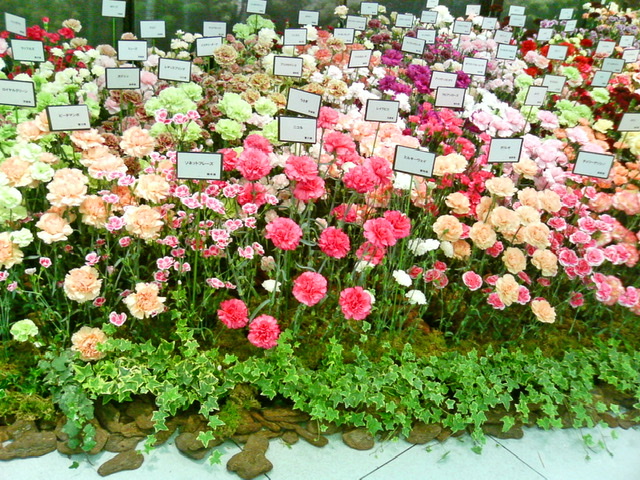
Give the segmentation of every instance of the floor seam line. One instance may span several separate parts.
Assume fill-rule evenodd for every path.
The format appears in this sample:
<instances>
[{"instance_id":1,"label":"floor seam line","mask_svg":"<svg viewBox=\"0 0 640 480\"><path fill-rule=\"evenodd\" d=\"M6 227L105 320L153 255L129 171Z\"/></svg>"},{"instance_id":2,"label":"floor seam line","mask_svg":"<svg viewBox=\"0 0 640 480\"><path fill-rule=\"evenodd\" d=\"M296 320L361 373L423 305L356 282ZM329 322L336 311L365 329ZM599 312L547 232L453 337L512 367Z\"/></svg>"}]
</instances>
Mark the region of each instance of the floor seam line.
<instances>
[{"instance_id":1,"label":"floor seam line","mask_svg":"<svg viewBox=\"0 0 640 480\"><path fill-rule=\"evenodd\" d=\"M417 444L413 444L384 463L380 465L374 469L358 479L358 480L362 480L366 478L368 476L374 473L385 466L394 461L399 457L404 454L408 451L417 446Z\"/></svg>"},{"instance_id":2,"label":"floor seam line","mask_svg":"<svg viewBox=\"0 0 640 480\"><path fill-rule=\"evenodd\" d=\"M522 463L546 480L548 480L548 478L543 474L530 465L525 461L521 458L514 452L504 445L495 437L491 435L487 435L499 445L506 450L515 457Z\"/></svg>"}]
</instances>

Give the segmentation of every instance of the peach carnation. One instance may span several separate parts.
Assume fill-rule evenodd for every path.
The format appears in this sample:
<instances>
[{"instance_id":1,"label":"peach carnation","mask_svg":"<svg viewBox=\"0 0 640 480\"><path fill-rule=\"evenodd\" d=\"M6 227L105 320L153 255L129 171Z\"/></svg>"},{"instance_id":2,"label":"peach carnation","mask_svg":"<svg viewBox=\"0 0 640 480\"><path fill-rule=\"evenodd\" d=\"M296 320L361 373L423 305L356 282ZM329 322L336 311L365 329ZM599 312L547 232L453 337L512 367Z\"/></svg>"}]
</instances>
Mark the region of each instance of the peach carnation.
<instances>
[{"instance_id":1,"label":"peach carnation","mask_svg":"<svg viewBox=\"0 0 640 480\"><path fill-rule=\"evenodd\" d=\"M21 263L23 258L23 254L16 244L13 243L9 232L2 232L0 235L0 268L9 268L16 264Z\"/></svg>"},{"instance_id":2,"label":"peach carnation","mask_svg":"<svg viewBox=\"0 0 640 480\"><path fill-rule=\"evenodd\" d=\"M123 132L122 139L120 143L120 146L126 154L137 158L141 158L150 154L153 152L155 144L154 140L146 129L143 129L137 126L134 126Z\"/></svg>"},{"instance_id":3,"label":"peach carnation","mask_svg":"<svg viewBox=\"0 0 640 480\"><path fill-rule=\"evenodd\" d=\"M444 215L439 217L433 225L433 230L440 241L444 241L455 242L463 235L463 227L460 221L456 217L449 215Z\"/></svg>"},{"instance_id":4,"label":"peach carnation","mask_svg":"<svg viewBox=\"0 0 640 480\"><path fill-rule=\"evenodd\" d=\"M77 302L82 303L93 300L99 295L102 283L99 277L99 272L94 268L86 265L82 267L73 269L65 276L63 287L64 291L68 298Z\"/></svg>"},{"instance_id":5,"label":"peach carnation","mask_svg":"<svg viewBox=\"0 0 640 480\"><path fill-rule=\"evenodd\" d=\"M493 246L497 240L497 236L491 225L481 222L476 222L471 228L469 232L469 237L473 242L476 247L482 250L485 250Z\"/></svg>"},{"instance_id":6,"label":"peach carnation","mask_svg":"<svg viewBox=\"0 0 640 480\"><path fill-rule=\"evenodd\" d=\"M108 214L104 200L100 196L94 195L87 195L78 209L82 216L82 222L88 225L100 228L104 226L108 218Z\"/></svg>"},{"instance_id":7,"label":"peach carnation","mask_svg":"<svg viewBox=\"0 0 640 480\"><path fill-rule=\"evenodd\" d=\"M546 211L550 213L555 213L559 211L562 207L562 202L560 197L556 192L547 189L543 191L538 193L538 196L540 203L541 208Z\"/></svg>"},{"instance_id":8,"label":"peach carnation","mask_svg":"<svg viewBox=\"0 0 640 480\"><path fill-rule=\"evenodd\" d=\"M104 343L107 339L106 334L100 329L85 326L73 334L71 339L72 345L71 350L76 351L80 353L80 358L85 361L89 361L98 360L104 357L105 353L97 350L97 345Z\"/></svg>"},{"instance_id":9,"label":"peach carnation","mask_svg":"<svg viewBox=\"0 0 640 480\"><path fill-rule=\"evenodd\" d=\"M31 163L21 159L18 157L14 156L8 158L1 163L0 164L0 173L3 173L7 177L9 186L14 187L21 187L29 185L33 182L30 172Z\"/></svg>"},{"instance_id":10,"label":"peach carnation","mask_svg":"<svg viewBox=\"0 0 640 480\"><path fill-rule=\"evenodd\" d=\"M542 275L550 277L556 276L558 271L558 261L557 257L554 253L547 249L538 249L533 253L531 262L534 266L540 270Z\"/></svg>"},{"instance_id":11,"label":"peach carnation","mask_svg":"<svg viewBox=\"0 0 640 480\"><path fill-rule=\"evenodd\" d=\"M147 205L143 205L135 207L127 207L123 216L126 226L126 230L130 233L135 235L142 239L147 240L156 239L159 235L161 230L164 225L161 219L161 214L156 210Z\"/></svg>"},{"instance_id":12,"label":"peach carnation","mask_svg":"<svg viewBox=\"0 0 640 480\"><path fill-rule=\"evenodd\" d=\"M138 283L135 288L136 291L125 298L124 301L133 316L139 319L143 319L149 317L154 316L160 313L164 310L164 304L166 297L159 296L159 288L157 284L153 283Z\"/></svg>"},{"instance_id":13,"label":"peach carnation","mask_svg":"<svg viewBox=\"0 0 640 480\"><path fill-rule=\"evenodd\" d=\"M73 232L73 230L68 222L58 214L53 212L50 212L43 214L35 226L41 230L37 234L38 237L46 243L50 244L55 242L67 240L69 235Z\"/></svg>"},{"instance_id":14,"label":"peach carnation","mask_svg":"<svg viewBox=\"0 0 640 480\"><path fill-rule=\"evenodd\" d=\"M84 130L74 131L71 135L71 141L78 147L83 150L85 150L104 144L105 140L94 128L89 130Z\"/></svg>"},{"instance_id":15,"label":"peach carnation","mask_svg":"<svg viewBox=\"0 0 640 480\"><path fill-rule=\"evenodd\" d=\"M549 302L543 299L534 299L531 303L531 308L536 317L540 322L547 323L554 323L556 318L556 314L555 310L549 303Z\"/></svg>"},{"instance_id":16,"label":"peach carnation","mask_svg":"<svg viewBox=\"0 0 640 480\"><path fill-rule=\"evenodd\" d=\"M526 258L523 252L518 248L512 247L508 247L504 252L502 256L502 261L507 269L511 274L518 274L526 269Z\"/></svg>"},{"instance_id":17,"label":"peach carnation","mask_svg":"<svg viewBox=\"0 0 640 480\"><path fill-rule=\"evenodd\" d=\"M507 177L496 177L489 179L485 182L485 186L488 191L493 195L500 197L510 197L514 195L516 191L515 185L511 179Z\"/></svg>"},{"instance_id":18,"label":"peach carnation","mask_svg":"<svg viewBox=\"0 0 640 480\"><path fill-rule=\"evenodd\" d=\"M152 202L158 203L165 199L169 194L170 188L170 184L163 176L156 174L149 174L147 175L141 175L135 188L135 194L139 197Z\"/></svg>"},{"instance_id":19,"label":"peach carnation","mask_svg":"<svg viewBox=\"0 0 640 480\"><path fill-rule=\"evenodd\" d=\"M516 281L512 274L506 274L498 279L495 286L497 295L506 307L517 301L519 296L520 286Z\"/></svg>"},{"instance_id":20,"label":"peach carnation","mask_svg":"<svg viewBox=\"0 0 640 480\"><path fill-rule=\"evenodd\" d=\"M535 222L524 227L522 231L522 237L523 241L534 247L541 249L547 248L550 244L549 236L550 232L549 228L544 224L540 222Z\"/></svg>"},{"instance_id":21,"label":"peach carnation","mask_svg":"<svg viewBox=\"0 0 640 480\"><path fill-rule=\"evenodd\" d=\"M460 192L455 192L448 195L445 200L446 205L451 209L452 213L463 215L469 213L470 209L470 202L467 196Z\"/></svg>"},{"instance_id":22,"label":"peach carnation","mask_svg":"<svg viewBox=\"0 0 640 480\"><path fill-rule=\"evenodd\" d=\"M498 206L491 213L489 219L489 223L495 227L499 232L508 235L513 235L520 226L520 219L516 212L506 207Z\"/></svg>"},{"instance_id":23,"label":"peach carnation","mask_svg":"<svg viewBox=\"0 0 640 480\"><path fill-rule=\"evenodd\" d=\"M467 161L464 156L456 153L452 153L448 155L435 157L433 176L443 176L447 174L455 174L464 172L467 167Z\"/></svg>"},{"instance_id":24,"label":"peach carnation","mask_svg":"<svg viewBox=\"0 0 640 480\"><path fill-rule=\"evenodd\" d=\"M56 207L77 206L81 205L87 193L87 187L88 179L80 170L69 168L64 168L55 172L52 180L47 186L49 192L46 197L51 204Z\"/></svg>"}]
</instances>

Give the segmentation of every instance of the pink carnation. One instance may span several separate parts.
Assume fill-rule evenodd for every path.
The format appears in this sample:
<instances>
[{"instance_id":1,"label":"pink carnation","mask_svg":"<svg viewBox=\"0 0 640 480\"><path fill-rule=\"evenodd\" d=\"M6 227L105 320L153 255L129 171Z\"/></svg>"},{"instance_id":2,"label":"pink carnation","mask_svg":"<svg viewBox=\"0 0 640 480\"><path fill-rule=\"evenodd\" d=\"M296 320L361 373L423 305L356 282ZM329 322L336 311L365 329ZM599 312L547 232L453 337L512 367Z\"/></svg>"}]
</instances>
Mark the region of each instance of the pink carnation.
<instances>
[{"instance_id":1,"label":"pink carnation","mask_svg":"<svg viewBox=\"0 0 640 480\"><path fill-rule=\"evenodd\" d=\"M251 134L244 140L243 145L245 149L252 148L257 149L267 154L272 152L273 149L268 139L257 134Z\"/></svg>"},{"instance_id":2,"label":"pink carnation","mask_svg":"<svg viewBox=\"0 0 640 480\"><path fill-rule=\"evenodd\" d=\"M317 176L312 178L297 182L293 192L295 198L303 202L307 202L321 198L325 193L325 182L321 177Z\"/></svg>"},{"instance_id":3,"label":"pink carnation","mask_svg":"<svg viewBox=\"0 0 640 480\"><path fill-rule=\"evenodd\" d=\"M248 340L255 346L266 349L269 349L277 345L277 341L280 334L280 329L277 321L274 317L267 315L260 315L253 320L249 326Z\"/></svg>"},{"instance_id":4,"label":"pink carnation","mask_svg":"<svg viewBox=\"0 0 640 480\"><path fill-rule=\"evenodd\" d=\"M350 241L348 235L344 233L341 229L334 227L329 227L321 232L318 244L323 253L334 258L344 258L348 253L350 249Z\"/></svg>"},{"instance_id":5,"label":"pink carnation","mask_svg":"<svg viewBox=\"0 0 640 480\"><path fill-rule=\"evenodd\" d=\"M364 235L367 240L377 247L382 248L395 245L397 241L396 232L393 224L385 218L368 219L364 224Z\"/></svg>"},{"instance_id":6,"label":"pink carnation","mask_svg":"<svg viewBox=\"0 0 640 480\"><path fill-rule=\"evenodd\" d=\"M322 300L325 296L327 292L327 280L321 274L313 272L304 272L294 281L293 292L294 297L300 302L308 306L313 306Z\"/></svg>"},{"instance_id":7,"label":"pink carnation","mask_svg":"<svg viewBox=\"0 0 640 480\"><path fill-rule=\"evenodd\" d=\"M472 271L467 271L462 275L462 279L465 285L472 291L478 290L482 285L483 281L481 276L476 273Z\"/></svg>"},{"instance_id":8,"label":"pink carnation","mask_svg":"<svg viewBox=\"0 0 640 480\"><path fill-rule=\"evenodd\" d=\"M287 159L284 170L285 175L292 180L299 181L310 180L318 175L318 167L316 162L308 156L292 156Z\"/></svg>"},{"instance_id":9,"label":"pink carnation","mask_svg":"<svg viewBox=\"0 0 640 480\"><path fill-rule=\"evenodd\" d=\"M321 107L318 118L318 127L323 129L327 128L331 128L337 124L339 119L339 113L335 109L328 107Z\"/></svg>"},{"instance_id":10,"label":"pink carnation","mask_svg":"<svg viewBox=\"0 0 640 480\"><path fill-rule=\"evenodd\" d=\"M276 247L285 250L295 250L298 246L303 233L302 230L296 222L288 218L282 217L278 217L266 225L266 232L265 237L273 242Z\"/></svg>"},{"instance_id":11,"label":"pink carnation","mask_svg":"<svg viewBox=\"0 0 640 480\"><path fill-rule=\"evenodd\" d=\"M354 190L359 193L371 193L379 183L379 179L375 174L372 169L362 165L356 165L343 175L343 181L347 188Z\"/></svg>"},{"instance_id":12,"label":"pink carnation","mask_svg":"<svg viewBox=\"0 0 640 480\"><path fill-rule=\"evenodd\" d=\"M505 305L500 298L497 293L494 292L489 295L487 301L492 307L496 309L503 310L505 307Z\"/></svg>"},{"instance_id":13,"label":"pink carnation","mask_svg":"<svg viewBox=\"0 0 640 480\"><path fill-rule=\"evenodd\" d=\"M389 210L384 213L384 218L390 222L394 229L394 235L396 239L400 239L409 236L411 229L411 221L406 215L401 212L393 210Z\"/></svg>"},{"instance_id":14,"label":"pink carnation","mask_svg":"<svg viewBox=\"0 0 640 480\"><path fill-rule=\"evenodd\" d=\"M371 169L372 171L378 179L378 183L384 186L388 186L392 184L391 179L393 175L393 171L389 162L389 161L381 157L374 156L366 159L364 165Z\"/></svg>"},{"instance_id":15,"label":"pink carnation","mask_svg":"<svg viewBox=\"0 0 640 480\"><path fill-rule=\"evenodd\" d=\"M248 322L248 308L242 300L236 299L230 299L221 302L220 307L217 311L218 316L221 322L225 324L228 328L237 329L245 327Z\"/></svg>"},{"instance_id":16,"label":"pink carnation","mask_svg":"<svg viewBox=\"0 0 640 480\"><path fill-rule=\"evenodd\" d=\"M353 153L356 151L356 145L349 135L339 132L334 131L326 134L324 137L324 147L326 152L330 153L334 153L338 156L342 156L346 154Z\"/></svg>"},{"instance_id":17,"label":"pink carnation","mask_svg":"<svg viewBox=\"0 0 640 480\"><path fill-rule=\"evenodd\" d=\"M363 288L358 286L345 289L340 294L339 302L342 311L346 319L364 320L368 316L371 310L371 297Z\"/></svg>"},{"instance_id":18,"label":"pink carnation","mask_svg":"<svg viewBox=\"0 0 640 480\"><path fill-rule=\"evenodd\" d=\"M244 178L250 181L256 181L268 175L271 171L272 167L267 154L261 150L254 148L246 148L240 155L236 166L237 170L241 173Z\"/></svg>"},{"instance_id":19,"label":"pink carnation","mask_svg":"<svg viewBox=\"0 0 640 480\"><path fill-rule=\"evenodd\" d=\"M376 265L380 263L384 257L386 253L386 247L378 247L370 242L366 242L360 246L356 252L356 257L361 260Z\"/></svg>"}]
</instances>

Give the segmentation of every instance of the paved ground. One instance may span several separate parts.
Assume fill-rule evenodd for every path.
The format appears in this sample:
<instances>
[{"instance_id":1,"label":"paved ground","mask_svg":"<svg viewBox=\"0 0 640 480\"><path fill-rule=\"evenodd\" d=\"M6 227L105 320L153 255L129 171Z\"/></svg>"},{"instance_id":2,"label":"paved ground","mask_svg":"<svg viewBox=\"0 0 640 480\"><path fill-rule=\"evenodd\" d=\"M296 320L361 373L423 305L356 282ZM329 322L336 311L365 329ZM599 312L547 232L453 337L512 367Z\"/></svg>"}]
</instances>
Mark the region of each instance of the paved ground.
<instances>
[{"instance_id":1,"label":"paved ground","mask_svg":"<svg viewBox=\"0 0 640 480\"><path fill-rule=\"evenodd\" d=\"M329 444L320 450L302 440L291 447L278 439L272 440L267 455L274 466L273 470L258 480L498 480L640 480L640 428L627 430L598 427L593 429L546 431L526 428L524 438L520 440L501 440L489 438L480 456L472 451L473 443L469 437L452 438L443 444L435 442L425 445L411 445L402 440L379 443L370 451L356 451L345 446L338 435L331 436ZM198 480L203 479L236 480L240 477L226 471L226 461L241 449L230 441L217 448L222 452L222 464L210 466L206 459L196 462L181 455L171 441L147 455L143 466L135 471L121 472L108 477L114 480ZM102 478L97 473L98 466L116 454L104 453L89 458L83 455L67 457L55 452L40 458L0 462L0 480L94 480ZM586 442L583 436L590 436Z\"/></svg>"}]
</instances>

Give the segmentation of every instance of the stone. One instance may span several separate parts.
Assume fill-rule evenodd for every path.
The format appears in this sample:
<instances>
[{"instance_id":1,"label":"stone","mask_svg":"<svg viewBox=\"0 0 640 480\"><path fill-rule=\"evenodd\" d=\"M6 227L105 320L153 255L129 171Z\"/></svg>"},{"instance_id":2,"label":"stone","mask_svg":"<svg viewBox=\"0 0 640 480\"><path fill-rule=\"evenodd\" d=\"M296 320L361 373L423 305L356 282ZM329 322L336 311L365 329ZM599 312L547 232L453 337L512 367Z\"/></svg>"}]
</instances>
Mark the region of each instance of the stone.
<instances>
[{"instance_id":1,"label":"stone","mask_svg":"<svg viewBox=\"0 0 640 480\"><path fill-rule=\"evenodd\" d=\"M137 426L142 430L149 430L154 428L154 422L152 421L152 417L154 410L153 406L149 404L140 402L133 402L127 407L126 411L127 415L133 418Z\"/></svg>"},{"instance_id":2,"label":"stone","mask_svg":"<svg viewBox=\"0 0 640 480\"><path fill-rule=\"evenodd\" d=\"M116 456L102 464L98 469L98 474L104 477L118 472L137 469L144 463L144 457L139 451L134 450L118 453Z\"/></svg>"},{"instance_id":3,"label":"stone","mask_svg":"<svg viewBox=\"0 0 640 480\"><path fill-rule=\"evenodd\" d=\"M605 422L610 428L616 428L620 426L618 418L610 414L605 412L606 413L601 413L600 416L601 420Z\"/></svg>"},{"instance_id":4,"label":"stone","mask_svg":"<svg viewBox=\"0 0 640 480\"><path fill-rule=\"evenodd\" d=\"M482 426L483 433L490 435L499 439L521 439L524 435L524 433L521 425L515 425L505 432L502 431L502 425L492 424L486 424Z\"/></svg>"},{"instance_id":5,"label":"stone","mask_svg":"<svg viewBox=\"0 0 640 480\"><path fill-rule=\"evenodd\" d=\"M280 432L281 428L277 423L266 420L259 412L254 411L250 411L250 414L254 419L265 427L273 432Z\"/></svg>"},{"instance_id":6,"label":"stone","mask_svg":"<svg viewBox=\"0 0 640 480\"><path fill-rule=\"evenodd\" d=\"M279 422L300 423L308 421L310 417L306 413L294 410L290 408L279 407L275 408L264 408L261 413L264 419L273 422Z\"/></svg>"},{"instance_id":7,"label":"stone","mask_svg":"<svg viewBox=\"0 0 640 480\"><path fill-rule=\"evenodd\" d=\"M407 439L409 443L422 445L430 442L437 438L442 432L442 427L438 424L426 424L423 422L416 422L411 430Z\"/></svg>"},{"instance_id":8,"label":"stone","mask_svg":"<svg viewBox=\"0 0 640 480\"><path fill-rule=\"evenodd\" d=\"M135 449L139 442L143 440L143 437L125 437L121 434L113 433L115 434L110 434L104 447L105 451L117 453Z\"/></svg>"},{"instance_id":9,"label":"stone","mask_svg":"<svg viewBox=\"0 0 640 480\"><path fill-rule=\"evenodd\" d=\"M4 448L0 448L0 460L10 460L18 458L25 458L42 456L56 450L57 446L57 441L55 433L50 431L45 432L27 431L22 433L13 441L5 445Z\"/></svg>"},{"instance_id":10,"label":"stone","mask_svg":"<svg viewBox=\"0 0 640 480\"><path fill-rule=\"evenodd\" d=\"M10 439L11 438L8 429L10 427L6 426L0 426L0 443L2 443Z\"/></svg>"},{"instance_id":11,"label":"stone","mask_svg":"<svg viewBox=\"0 0 640 480\"><path fill-rule=\"evenodd\" d=\"M351 448L358 450L367 450L371 449L375 445L375 441L373 435L369 431L364 428L358 428L348 432L344 432L342 435L343 442Z\"/></svg>"},{"instance_id":12,"label":"stone","mask_svg":"<svg viewBox=\"0 0 640 480\"><path fill-rule=\"evenodd\" d=\"M126 437L134 437L145 436L147 433L139 428L135 421L132 421L121 426L120 431L111 433L119 433Z\"/></svg>"},{"instance_id":13,"label":"stone","mask_svg":"<svg viewBox=\"0 0 640 480\"><path fill-rule=\"evenodd\" d=\"M325 447L328 443L328 439L324 436L317 433L312 433L300 425L292 423L284 422L279 422L283 429L289 430L293 430L301 437L306 441L314 446L319 447Z\"/></svg>"},{"instance_id":14,"label":"stone","mask_svg":"<svg viewBox=\"0 0 640 480\"><path fill-rule=\"evenodd\" d=\"M34 421L18 420L6 428L6 431L10 439L17 439L23 434L29 432L37 432L39 431Z\"/></svg>"},{"instance_id":15,"label":"stone","mask_svg":"<svg viewBox=\"0 0 640 480\"><path fill-rule=\"evenodd\" d=\"M59 453L65 455L73 455L85 453L80 446L73 448L69 447L68 441L57 440L56 448Z\"/></svg>"},{"instance_id":16,"label":"stone","mask_svg":"<svg viewBox=\"0 0 640 480\"><path fill-rule=\"evenodd\" d=\"M205 430L207 424L207 420L202 415L198 414L192 414L194 415L189 415L183 423L180 430L182 432L189 432L193 433Z\"/></svg>"},{"instance_id":17,"label":"stone","mask_svg":"<svg viewBox=\"0 0 640 480\"><path fill-rule=\"evenodd\" d=\"M247 435L258 432L263 428L262 424L254 420L254 418L247 412L241 409L240 414L240 421L237 428L236 427L235 435Z\"/></svg>"},{"instance_id":18,"label":"stone","mask_svg":"<svg viewBox=\"0 0 640 480\"><path fill-rule=\"evenodd\" d=\"M443 428L441 432L436 438L440 443L441 443L445 442L448 438L452 436L452 431L447 428Z\"/></svg>"},{"instance_id":19,"label":"stone","mask_svg":"<svg viewBox=\"0 0 640 480\"><path fill-rule=\"evenodd\" d=\"M619 425L622 428L626 430L632 427L640 424L638 420L640 417L640 410L634 409L628 411L618 419Z\"/></svg>"},{"instance_id":20,"label":"stone","mask_svg":"<svg viewBox=\"0 0 640 480\"><path fill-rule=\"evenodd\" d=\"M111 403L101 405L97 404L95 410L95 416L103 427L111 433L119 433L122 428L122 424L120 421L120 411Z\"/></svg>"},{"instance_id":21,"label":"stone","mask_svg":"<svg viewBox=\"0 0 640 480\"><path fill-rule=\"evenodd\" d=\"M182 423L183 423L181 419L175 417L170 419L165 423L168 429L169 430L163 430L155 434L156 440L154 444L154 448L167 442L168 440Z\"/></svg>"},{"instance_id":22,"label":"stone","mask_svg":"<svg viewBox=\"0 0 640 480\"><path fill-rule=\"evenodd\" d=\"M227 463L227 469L238 474L243 480L250 480L259 476L272 470L273 466L271 462L264 456L268 448L270 440L260 433L255 433L249 437L242 452L235 454Z\"/></svg>"},{"instance_id":23,"label":"stone","mask_svg":"<svg viewBox=\"0 0 640 480\"><path fill-rule=\"evenodd\" d=\"M307 422L306 429L313 434L318 434L331 435L340 432L341 428L332 422L319 422L316 420Z\"/></svg>"},{"instance_id":24,"label":"stone","mask_svg":"<svg viewBox=\"0 0 640 480\"><path fill-rule=\"evenodd\" d=\"M103 450L110 435L110 433L101 427L95 421L96 433L94 437L96 444L92 449L87 452L90 455L95 455Z\"/></svg>"},{"instance_id":25,"label":"stone","mask_svg":"<svg viewBox=\"0 0 640 480\"><path fill-rule=\"evenodd\" d=\"M287 430L289 431L285 431L282 435L282 440L286 443L290 445L292 445L298 442L299 440L299 436L295 431Z\"/></svg>"},{"instance_id":26,"label":"stone","mask_svg":"<svg viewBox=\"0 0 640 480\"><path fill-rule=\"evenodd\" d=\"M179 451L190 458L197 460L203 459L211 449L212 447L217 446L223 443L223 440L217 438L211 441L206 449L204 445L198 438L198 433L190 432L184 432L176 437L175 444Z\"/></svg>"}]
</instances>

